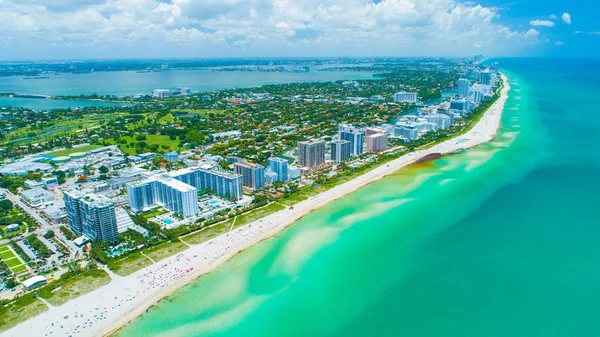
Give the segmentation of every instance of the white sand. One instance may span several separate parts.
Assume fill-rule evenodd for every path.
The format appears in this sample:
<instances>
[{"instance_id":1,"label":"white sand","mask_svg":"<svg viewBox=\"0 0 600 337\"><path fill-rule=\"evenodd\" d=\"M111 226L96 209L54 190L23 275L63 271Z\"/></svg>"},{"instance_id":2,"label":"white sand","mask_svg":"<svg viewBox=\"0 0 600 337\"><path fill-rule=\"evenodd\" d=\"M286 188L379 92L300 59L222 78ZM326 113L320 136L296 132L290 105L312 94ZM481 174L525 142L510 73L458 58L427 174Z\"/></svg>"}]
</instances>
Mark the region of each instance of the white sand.
<instances>
[{"instance_id":1,"label":"white sand","mask_svg":"<svg viewBox=\"0 0 600 337\"><path fill-rule=\"evenodd\" d=\"M446 154L473 147L493 139L499 127L501 116L510 88L507 78L502 74L505 86L498 100L469 132L428 149L408 154L321 194L296 204L293 210L286 209L234 230L210 241L192 247L186 251L150 266L126 277L113 276L113 282L93 292L73 300L59 307L51 307L48 311L5 332L1 336L100 336L109 334L143 313L150 307L166 296L220 265L239 252L279 232L310 212L323 206L416 161L429 154Z\"/></svg>"}]
</instances>

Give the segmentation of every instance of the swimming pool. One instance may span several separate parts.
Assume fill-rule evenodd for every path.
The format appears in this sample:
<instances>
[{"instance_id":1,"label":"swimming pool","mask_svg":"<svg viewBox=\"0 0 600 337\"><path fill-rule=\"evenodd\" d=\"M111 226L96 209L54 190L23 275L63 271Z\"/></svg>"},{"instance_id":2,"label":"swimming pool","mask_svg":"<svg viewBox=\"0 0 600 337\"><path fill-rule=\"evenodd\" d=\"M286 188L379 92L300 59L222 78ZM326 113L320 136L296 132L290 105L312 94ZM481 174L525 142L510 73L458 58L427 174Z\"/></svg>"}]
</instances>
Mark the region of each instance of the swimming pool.
<instances>
[{"instance_id":1,"label":"swimming pool","mask_svg":"<svg viewBox=\"0 0 600 337\"><path fill-rule=\"evenodd\" d=\"M172 220L168 219L163 219L163 222L168 225L172 224L173 222Z\"/></svg>"}]
</instances>

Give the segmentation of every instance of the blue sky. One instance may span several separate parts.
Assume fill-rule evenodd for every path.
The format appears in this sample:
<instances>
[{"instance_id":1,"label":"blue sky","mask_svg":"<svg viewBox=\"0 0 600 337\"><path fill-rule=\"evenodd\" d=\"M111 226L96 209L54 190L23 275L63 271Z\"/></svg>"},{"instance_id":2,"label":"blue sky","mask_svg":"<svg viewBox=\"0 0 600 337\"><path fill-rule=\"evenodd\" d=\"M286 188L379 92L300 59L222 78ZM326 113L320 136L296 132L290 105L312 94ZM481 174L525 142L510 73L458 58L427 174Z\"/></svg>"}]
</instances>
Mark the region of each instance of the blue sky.
<instances>
[{"instance_id":1,"label":"blue sky","mask_svg":"<svg viewBox=\"0 0 600 337\"><path fill-rule=\"evenodd\" d=\"M0 0L0 60L40 59L223 57L316 56L466 56L481 54L492 57L503 56L600 57L600 24L595 17L600 9L600 0L545 1L535 0L482 0L476 1L446 0L68 0Z\"/></svg>"}]
</instances>

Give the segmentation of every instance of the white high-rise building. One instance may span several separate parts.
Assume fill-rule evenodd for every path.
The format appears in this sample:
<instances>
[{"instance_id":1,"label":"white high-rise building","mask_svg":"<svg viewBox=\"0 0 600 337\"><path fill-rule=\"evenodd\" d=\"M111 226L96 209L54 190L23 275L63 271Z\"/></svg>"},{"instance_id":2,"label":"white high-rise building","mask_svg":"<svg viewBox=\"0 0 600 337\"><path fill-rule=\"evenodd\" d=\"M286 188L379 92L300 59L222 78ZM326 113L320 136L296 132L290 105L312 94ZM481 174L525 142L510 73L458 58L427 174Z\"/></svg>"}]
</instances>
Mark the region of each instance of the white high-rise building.
<instances>
[{"instance_id":1,"label":"white high-rise building","mask_svg":"<svg viewBox=\"0 0 600 337\"><path fill-rule=\"evenodd\" d=\"M458 96L462 98L467 97L468 97L469 92L470 88L470 83L467 79L461 78L455 83L457 84Z\"/></svg>"},{"instance_id":2,"label":"white high-rise building","mask_svg":"<svg viewBox=\"0 0 600 337\"><path fill-rule=\"evenodd\" d=\"M191 186L165 174L154 176L148 179L138 182L127 184L127 190L130 207L135 212L141 212L149 209L157 205L160 205L184 217L195 215L199 212L197 190L195 187Z\"/></svg>"},{"instance_id":3,"label":"white high-rise building","mask_svg":"<svg viewBox=\"0 0 600 337\"><path fill-rule=\"evenodd\" d=\"M405 103L416 103L418 100L418 93L408 92L399 92L395 94L394 95L394 102Z\"/></svg>"}]
</instances>

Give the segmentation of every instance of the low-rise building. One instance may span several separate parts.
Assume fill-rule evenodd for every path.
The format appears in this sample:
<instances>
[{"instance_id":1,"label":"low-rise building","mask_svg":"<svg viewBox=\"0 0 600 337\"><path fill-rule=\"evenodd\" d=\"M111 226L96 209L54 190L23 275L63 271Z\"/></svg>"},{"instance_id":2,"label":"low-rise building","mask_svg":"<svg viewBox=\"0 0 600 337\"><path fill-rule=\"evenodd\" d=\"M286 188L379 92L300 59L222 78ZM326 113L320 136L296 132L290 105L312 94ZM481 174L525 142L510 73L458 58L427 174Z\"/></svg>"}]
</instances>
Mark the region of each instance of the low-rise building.
<instances>
[{"instance_id":1,"label":"low-rise building","mask_svg":"<svg viewBox=\"0 0 600 337\"><path fill-rule=\"evenodd\" d=\"M43 183L38 181L30 180L25 180L24 183L25 187L29 189L33 189L34 188L43 186Z\"/></svg>"},{"instance_id":2,"label":"low-rise building","mask_svg":"<svg viewBox=\"0 0 600 337\"><path fill-rule=\"evenodd\" d=\"M164 155L165 160L169 161L170 162L178 162L179 160L179 154L175 151L173 152L171 152Z\"/></svg>"},{"instance_id":3,"label":"low-rise building","mask_svg":"<svg viewBox=\"0 0 600 337\"><path fill-rule=\"evenodd\" d=\"M56 199L54 195L46 190L38 187L31 189L22 191L20 194L23 201L32 207L40 207L40 206L52 204Z\"/></svg>"},{"instance_id":4,"label":"low-rise building","mask_svg":"<svg viewBox=\"0 0 600 337\"><path fill-rule=\"evenodd\" d=\"M47 189L53 189L58 187L59 185L59 183L58 178L54 177L45 177L47 178L42 178L42 181L46 188Z\"/></svg>"},{"instance_id":5,"label":"low-rise building","mask_svg":"<svg viewBox=\"0 0 600 337\"><path fill-rule=\"evenodd\" d=\"M395 94L394 95L394 102L405 103L416 103L418 100L418 93L410 92L402 91L404 92L399 92Z\"/></svg>"}]
</instances>

